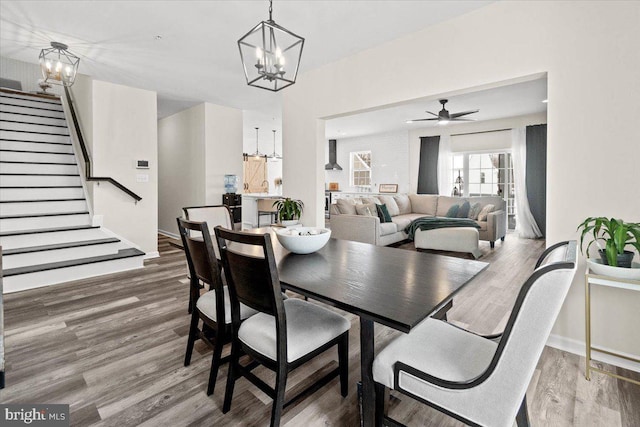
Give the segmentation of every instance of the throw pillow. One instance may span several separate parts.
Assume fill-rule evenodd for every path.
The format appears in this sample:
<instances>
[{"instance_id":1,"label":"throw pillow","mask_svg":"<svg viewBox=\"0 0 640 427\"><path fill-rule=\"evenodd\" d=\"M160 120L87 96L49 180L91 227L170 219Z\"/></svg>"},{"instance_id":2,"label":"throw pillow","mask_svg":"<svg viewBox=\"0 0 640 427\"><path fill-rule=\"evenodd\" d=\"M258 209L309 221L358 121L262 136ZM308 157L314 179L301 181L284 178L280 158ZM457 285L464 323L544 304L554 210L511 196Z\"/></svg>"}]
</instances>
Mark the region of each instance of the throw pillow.
<instances>
[{"instance_id":1,"label":"throw pillow","mask_svg":"<svg viewBox=\"0 0 640 427\"><path fill-rule=\"evenodd\" d=\"M476 201L471 207L468 214L468 218L471 219L476 220L482 208L480 203Z\"/></svg>"},{"instance_id":2,"label":"throw pillow","mask_svg":"<svg viewBox=\"0 0 640 427\"><path fill-rule=\"evenodd\" d=\"M455 204L450 207L445 216L449 218L456 218L460 207L460 205Z\"/></svg>"},{"instance_id":3,"label":"throw pillow","mask_svg":"<svg viewBox=\"0 0 640 427\"><path fill-rule=\"evenodd\" d=\"M374 204L362 204L354 206L358 215L367 216L377 216L377 212L376 205Z\"/></svg>"},{"instance_id":4,"label":"throw pillow","mask_svg":"<svg viewBox=\"0 0 640 427\"><path fill-rule=\"evenodd\" d=\"M381 223L385 223L392 222L391 216L387 208L386 204L382 204L380 205L376 205L377 213Z\"/></svg>"},{"instance_id":5,"label":"throw pillow","mask_svg":"<svg viewBox=\"0 0 640 427\"><path fill-rule=\"evenodd\" d=\"M378 197L381 203L382 204L386 205L388 211L391 217L392 217L396 216L400 214L400 210L393 196L382 195L378 196Z\"/></svg>"},{"instance_id":6,"label":"throw pillow","mask_svg":"<svg viewBox=\"0 0 640 427\"><path fill-rule=\"evenodd\" d=\"M460 207L457 213L457 218L467 218L471 207L469 201L465 201Z\"/></svg>"},{"instance_id":7,"label":"throw pillow","mask_svg":"<svg viewBox=\"0 0 640 427\"><path fill-rule=\"evenodd\" d=\"M357 214L355 205L355 201L352 199L337 199L336 202L337 207L341 214L346 214L355 215Z\"/></svg>"},{"instance_id":8,"label":"throw pillow","mask_svg":"<svg viewBox=\"0 0 640 427\"><path fill-rule=\"evenodd\" d=\"M399 214L410 214L412 213L412 209L411 202L408 195L404 194L394 195L393 197L399 209Z\"/></svg>"},{"instance_id":9,"label":"throw pillow","mask_svg":"<svg viewBox=\"0 0 640 427\"><path fill-rule=\"evenodd\" d=\"M494 205L492 204L487 204L480 212L477 219L479 221L486 221L488 213L492 212L494 209Z\"/></svg>"}]
</instances>

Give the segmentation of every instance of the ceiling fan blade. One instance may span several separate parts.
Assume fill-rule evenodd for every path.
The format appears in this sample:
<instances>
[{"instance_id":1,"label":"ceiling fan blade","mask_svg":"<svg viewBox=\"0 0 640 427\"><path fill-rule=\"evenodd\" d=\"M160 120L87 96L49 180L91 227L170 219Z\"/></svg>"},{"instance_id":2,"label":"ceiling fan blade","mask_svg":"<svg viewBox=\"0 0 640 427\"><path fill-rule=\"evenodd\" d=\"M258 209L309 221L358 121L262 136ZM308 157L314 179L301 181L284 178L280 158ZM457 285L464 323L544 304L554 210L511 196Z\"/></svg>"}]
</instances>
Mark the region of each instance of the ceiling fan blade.
<instances>
[{"instance_id":1,"label":"ceiling fan blade","mask_svg":"<svg viewBox=\"0 0 640 427\"><path fill-rule=\"evenodd\" d=\"M432 113L434 112L426 111L426 113L428 113L436 117L439 117L438 114Z\"/></svg>"},{"instance_id":2,"label":"ceiling fan blade","mask_svg":"<svg viewBox=\"0 0 640 427\"><path fill-rule=\"evenodd\" d=\"M478 110L471 110L467 111L450 114L450 118L455 118L470 114L476 113L480 111Z\"/></svg>"},{"instance_id":3,"label":"ceiling fan blade","mask_svg":"<svg viewBox=\"0 0 640 427\"><path fill-rule=\"evenodd\" d=\"M477 121L477 119L469 118L453 118L449 120L452 121Z\"/></svg>"}]
</instances>

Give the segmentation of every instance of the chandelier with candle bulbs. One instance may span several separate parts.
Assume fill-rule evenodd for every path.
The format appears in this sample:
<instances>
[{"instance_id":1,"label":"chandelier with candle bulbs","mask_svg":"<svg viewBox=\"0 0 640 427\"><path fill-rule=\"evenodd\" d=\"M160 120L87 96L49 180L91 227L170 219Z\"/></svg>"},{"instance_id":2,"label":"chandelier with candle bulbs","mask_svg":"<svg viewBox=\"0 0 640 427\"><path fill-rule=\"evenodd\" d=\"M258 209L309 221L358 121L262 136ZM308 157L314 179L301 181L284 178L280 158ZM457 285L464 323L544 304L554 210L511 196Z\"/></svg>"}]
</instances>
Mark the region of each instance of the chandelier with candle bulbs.
<instances>
[{"instance_id":1,"label":"chandelier with candle bulbs","mask_svg":"<svg viewBox=\"0 0 640 427\"><path fill-rule=\"evenodd\" d=\"M304 43L303 38L276 24L272 17L272 1L269 0L269 19L258 24L238 41L238 45L245 75L248 85L274 91L278 91L295 83L297 76Z\"/></svg>"},{"instance_id":2,"label":"chandelier with candle bulbs","mask_svg":"<svg viewBox=\"0 0 640 427\"><path fill-rule=\"evenodd\" d=\"M51 42L51 48L42 49L39 56L39 61L43 77L45 82L59 85L72 86L75 80L80 60L80 58L69 52L66 44L55 42Z\"/></svg>"}]
</instances>

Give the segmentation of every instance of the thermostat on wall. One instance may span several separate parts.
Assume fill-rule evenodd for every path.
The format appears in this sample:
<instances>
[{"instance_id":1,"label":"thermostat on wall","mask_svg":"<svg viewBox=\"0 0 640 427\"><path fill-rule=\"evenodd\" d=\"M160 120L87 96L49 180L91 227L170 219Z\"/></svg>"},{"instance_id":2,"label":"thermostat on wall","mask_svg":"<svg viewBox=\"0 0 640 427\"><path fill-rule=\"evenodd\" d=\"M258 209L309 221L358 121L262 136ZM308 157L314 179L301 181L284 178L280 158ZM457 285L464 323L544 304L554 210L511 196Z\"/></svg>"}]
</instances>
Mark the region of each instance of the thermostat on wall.
<instances>
[{"instance_id":1,"label":"thermostat on wall","mask_svg":"<svg viewBox=\"0 0 640 427\"><path fill-rule=\"evenodd\" d=\"M139 169L149 169L149 161L147 160L137 160L136 163L136 168Z\"/></svg>"}]
</instances>

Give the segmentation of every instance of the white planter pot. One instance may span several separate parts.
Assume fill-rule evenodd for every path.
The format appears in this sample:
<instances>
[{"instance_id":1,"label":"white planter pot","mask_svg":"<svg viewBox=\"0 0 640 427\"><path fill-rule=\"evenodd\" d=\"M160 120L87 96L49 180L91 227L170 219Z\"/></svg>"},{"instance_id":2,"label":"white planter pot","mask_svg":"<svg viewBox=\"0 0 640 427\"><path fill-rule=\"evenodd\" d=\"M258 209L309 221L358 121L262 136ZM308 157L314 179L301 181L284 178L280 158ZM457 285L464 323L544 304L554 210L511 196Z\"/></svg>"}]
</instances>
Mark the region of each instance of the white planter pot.
<instances>
[{"instance_id":1,"label":"white planter pot","mask_svg":"<svg viewBox=\"0 0 640 427\"><path fill-rule=\"evenodd\" d=\"M601 259L595 258L589 258L587 263L591 271L596 274L615 278L631 280L640 280L640 263L632 262L632 267L630 268L615 267L603 264Z\"/></svg>"}]
</instances>

